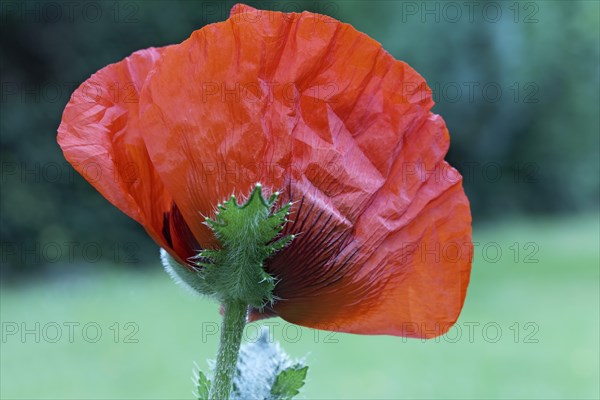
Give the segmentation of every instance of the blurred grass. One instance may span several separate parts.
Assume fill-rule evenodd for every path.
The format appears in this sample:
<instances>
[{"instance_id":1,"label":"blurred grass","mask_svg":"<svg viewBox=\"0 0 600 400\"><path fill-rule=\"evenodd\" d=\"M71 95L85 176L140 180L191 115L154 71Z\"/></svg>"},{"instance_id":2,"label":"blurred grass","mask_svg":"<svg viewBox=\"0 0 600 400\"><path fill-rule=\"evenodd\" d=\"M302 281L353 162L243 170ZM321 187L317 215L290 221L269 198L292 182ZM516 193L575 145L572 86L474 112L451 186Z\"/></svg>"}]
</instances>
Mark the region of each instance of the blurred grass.
<instances>
[{"instance_id":1,"label":"blurred grass","mask_svg":"<svg viewBox=\"0 0 600 400\"><path fill-rule=\"evenodd\" d=\"M568 219L508 221L478 228L474 236L476 247L472 278L466 304L458 324L446 337L426 342L390 337L331 334L305 329L299 330L278 319L274 331L275 336L292 355L299 357L309 353L309 377L302 398L395 399L401 398L454 399L517 398L522 399L599 398L599 225L598 214ZM210 331L219 320L217 306L206 300L193 297L174 285L156 263L156 273L143 274L98 266L98 274L52 279L20 287L3 286L1 293L1 315L3 335L1 346L0 397L4 399L192 399L191 371L194 360L206 370L205 359L215 356L217 335ZM103 333L96 343L86 341L82 327L89 322L99 325ZM35 322L40 322L40 344L33 335L8 335L8 330L15 325L35 330ZM44 341L56 337L54 321L61 327L62 335L54 344ZM138 343L126 343L125 336L133 332L134 325L140 328L130 339L137 339ZM79 323L70 342L68 322ZM96 337L95 327L89 326L88 339ZM246 336L254 337L257 329L249 327ZM115 341L115 322L119 323L119 339ZM514 243L518 243L520 251L515 259ZM502 256L495 256L498 248L502 250ZM498 327L502 335L496 339Z\"/></svg>"}]
</instances>

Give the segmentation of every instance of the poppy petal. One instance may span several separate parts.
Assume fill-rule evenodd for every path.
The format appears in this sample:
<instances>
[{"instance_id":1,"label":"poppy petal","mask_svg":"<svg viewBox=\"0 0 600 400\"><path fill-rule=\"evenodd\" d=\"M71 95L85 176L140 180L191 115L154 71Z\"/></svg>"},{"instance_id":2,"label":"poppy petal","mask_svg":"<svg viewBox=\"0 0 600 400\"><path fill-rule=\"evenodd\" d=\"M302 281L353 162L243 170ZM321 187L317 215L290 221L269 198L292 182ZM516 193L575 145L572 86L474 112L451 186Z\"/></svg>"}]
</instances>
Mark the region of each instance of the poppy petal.
<instances>
[{"instance_id":1,"label":"poppy petal","mask_svg":"<svg viewBox=\"0 0 600 400\"><path fill-rule=\"evenodd\" d=\"M336 239L335 230L326 230L330 223L322 224L316 216L307 225L311 226L316 221L317 229L311 228L307 232L312 238L314 230L322 233L314 239L326 245L324 250L298 243L303 258L298 258L298 247L291 246L275 256L268 268L281 279L274 294L283 299L276 303L273 311L290 322L314 328L365 334L387 334L420 337L433 337L445 333L457 319L463 304L469 279L472 251L469 205L462 188L460 175L442 160L447 148L447 131L441 118L432 114L423 127L410 135L403 150L399 155L385 184L371 200L369 205L355 222ZM414 134L421 140L411 140ZM305 262L313 258L314 263Z\"/></svg>"},{"instance_id":2,"label":"poppy petal","mask_svg":"<svg viewBox=\"0 0 600 400\"><path fill-rule=\"evenodd\" d=\"M463 303L470 266L470 213L459 175L443 161L450 141L443 120L429 111L433 105L430 91L422 77L406 64L395 60L377 42L348 25L325 16L308 13L286 15L237 5L230 19L198 30L187 40L163 53L140 96L143 136L152 162L201 246L215 245L214 238L198 214L210 215L216 202L234 193L249 193L252 185L259 181L273 190L284 189L283 201L298 201L294 223L285 229L301 235L267 264L268 271L280 279L275 294L281 298L273 310L287 320L306 326L357 333L383 333L408 336L432 337L431 323L441 324L438 335L455 320ZM412 248L457 242L467 249L457 257L430 261L420 259ZM422 173L450 174L441 180L423 179ZM407 329L406 323L418 324Z\"/></svg>"},{"instance_id":3,"label":"poppy petal","mask_svg":"<svg viewBox=\"0 0 600 400\"><path fill-rule=\"evenodd\" d=\"M422 123L432 102L423 79L405 64L394 60L371 38L333 19L309 13L286 15L281 13L258 11L243 19L240 14L224 22L209 25L193 34L189 39L165 52L143 89L140 100L145 141L152 161L196 237L203 246L214 245L214 238L197 213L211 214L215 199L223 200L232 193L249 193L253 184L259 181L274 190L285 187L288 179L305 180L306 190L319 191L341 212L354 217L383 183L401 141L398 136ZM405 94L401 93L401 84L418 83Z\"/></svg>"},{"instance_id":4,"label":"poppy petal","mask_svg":"<svg viewBox=\"0 0 600 400\"><path fill-rule=\"evenodd\" d=\"M240 3L238 3L233 6L230 11L230 17L233 16L244 13L251 12L259 12L257 9L247 5Z\"/></svg>"},{"instance_id":5,"label":"poppy petal","mask_svg":"<svg viewBox=\"0 0 600 400\"><path fill-rule=\"evenodd\" d=\"M129 216L144 226L153 239L181 263L194 254L193 248L198 246L188 229L175 221L181 218L176 205L159 178L149 157L140 131L138 118L139 94L148 74L166 48L152 48L139 51L119 62L105 67L82 84L73 94L65 109L58 131L58 141L66 158L103 196Z\"/></svg>"}]
</instances>

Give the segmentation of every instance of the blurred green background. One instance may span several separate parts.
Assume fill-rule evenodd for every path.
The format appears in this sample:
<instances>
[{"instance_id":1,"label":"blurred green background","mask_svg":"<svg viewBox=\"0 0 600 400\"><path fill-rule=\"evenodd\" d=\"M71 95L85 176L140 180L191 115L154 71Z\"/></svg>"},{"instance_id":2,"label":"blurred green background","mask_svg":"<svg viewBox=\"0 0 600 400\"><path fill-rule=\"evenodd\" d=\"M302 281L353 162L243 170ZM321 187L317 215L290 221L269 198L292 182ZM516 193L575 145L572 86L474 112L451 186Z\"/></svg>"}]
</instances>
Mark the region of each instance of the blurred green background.
<instances>
[{"instance_id":1,"label":"blurred green background","mask_svg":"<svg viewBox=\"0 0 600 400\"><path fill-rule=\"evenodd\" d=\"M391 337L336 335L296 328L274 318L273 335L296 357L307 355L311 366L304 398L400 399L515 398L523 399L600 398L599 343L600 142L600 7L597 1L448 2L426 1L364 1L247 2L257 7L287 11L309 10L331 15L372 36L397 58L406 61L428 80L437 104L434 110L445 118L453 139L447 159L462 172L473 210L475 251L472 281L463 313L456 327L437 341L424 342ZM142 48L181 42L202 25L225 19L233 2L201 1L5 1L0 4L0 145L0 236L1 288L0 399L192 399L191 369L193 361L206 368L205 358L214 356L217 342L212 330L219 319L217 305L189 295L171 283L158 264L158 250L142 228L115 209L67 165L55 140L61 113L73 90L95 71ZM250 341L257 331L252 325L247 331Z\"/></svg>"}]
</instances>

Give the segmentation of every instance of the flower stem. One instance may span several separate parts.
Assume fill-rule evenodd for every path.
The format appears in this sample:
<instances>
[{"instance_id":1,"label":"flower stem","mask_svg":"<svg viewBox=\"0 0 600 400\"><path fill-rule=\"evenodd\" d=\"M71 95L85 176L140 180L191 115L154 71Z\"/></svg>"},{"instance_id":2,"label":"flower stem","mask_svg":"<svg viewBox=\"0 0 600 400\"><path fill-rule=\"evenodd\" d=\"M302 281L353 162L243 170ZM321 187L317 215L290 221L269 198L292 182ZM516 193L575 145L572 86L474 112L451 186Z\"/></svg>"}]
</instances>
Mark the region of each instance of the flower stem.
<instances>
[{"instance_id":1,"label":"flower stem","mask_svg":"<svg viewBox=\"0 0 600 400\"><path fill-rule=\"evenodd\" d=\"M223 317L214 381L211 386L210 400L228 400L233 380L236 369L237 360L244 328L246 321L248 305L238 300L230 300L223 303Z\"/></svg>"}]
</instances>

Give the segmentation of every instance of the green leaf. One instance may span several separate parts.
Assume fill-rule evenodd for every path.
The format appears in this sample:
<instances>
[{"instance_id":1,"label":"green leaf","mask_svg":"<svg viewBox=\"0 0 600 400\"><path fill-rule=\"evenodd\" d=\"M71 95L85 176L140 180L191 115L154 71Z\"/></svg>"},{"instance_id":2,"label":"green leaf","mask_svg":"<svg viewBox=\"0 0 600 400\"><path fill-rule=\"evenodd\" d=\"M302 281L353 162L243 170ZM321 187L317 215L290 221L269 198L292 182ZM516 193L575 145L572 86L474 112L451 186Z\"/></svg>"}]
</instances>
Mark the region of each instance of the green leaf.
<instances>
[{"instance_id":1,"label":"green leaf","mask_svg":"<svg viewBox=\"0 0 600 400\"><path fill-rule=\"evenodd\" d=\"M196 383L197 395L199 400L209 400L209 396L211 384L211 382L201 370L197 370Z\"/></svg>"},{"instance_id":2,"label":"green leaf","mask_svg":"<svg viewBox=\"0 0 600 400\"><path fill-rule=\"evenodd\" d=\"M240 350L234 380L234 388L230 395L230 400L244 400L253 399L276 400L292 398L283 396L278 388L272 389L279 375L283 372L292 368L303 369L305 365L305 360L292 360L281 347L279 343L273 340L268 327L262 326L259 340L243 344ZM286 385L278 386L285 389ZM285 384L283 380L278 385Z\"/></svg>"},{"instance_id":3,"label":"green leaf","mask_svg":"<svg viewBox=\"0 0 600 400\"><path fill-rule=\"evenodd\" d=\"M301 364L296 364L280 372L277 376L271 390L271 395L273 400L288 400L299 394L300 388L304 385L304 381L307 375L308 367Z\"/></svg>"}]
</instances>

